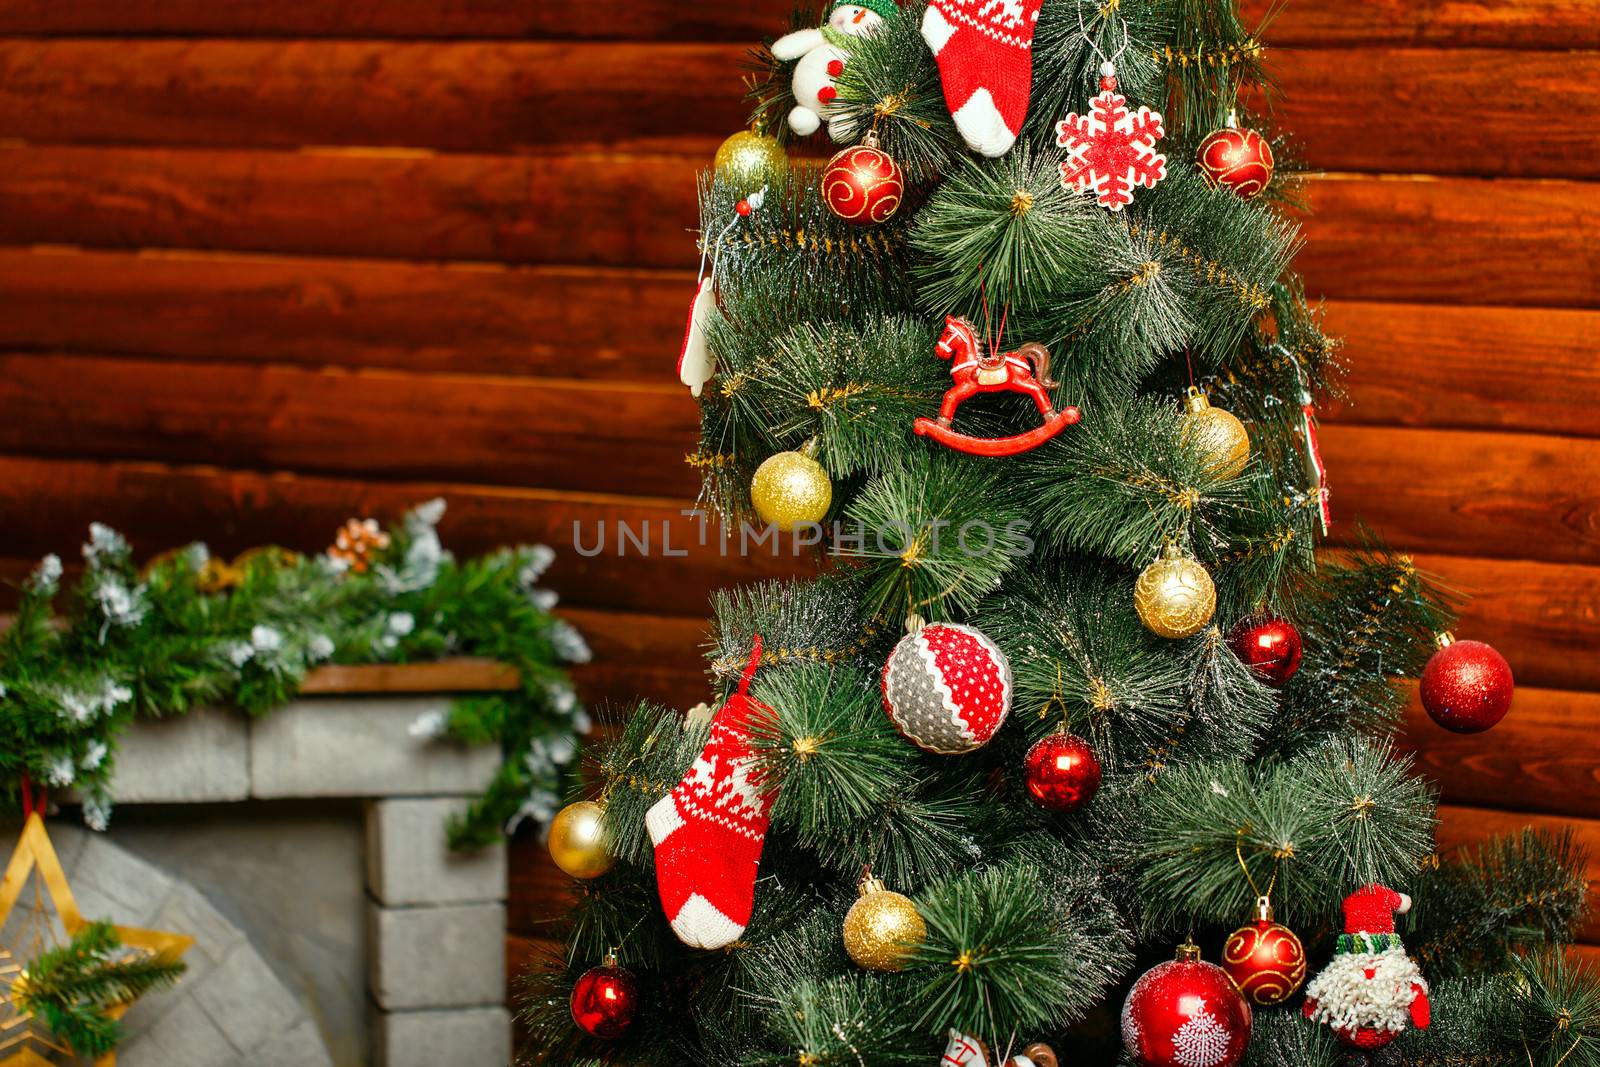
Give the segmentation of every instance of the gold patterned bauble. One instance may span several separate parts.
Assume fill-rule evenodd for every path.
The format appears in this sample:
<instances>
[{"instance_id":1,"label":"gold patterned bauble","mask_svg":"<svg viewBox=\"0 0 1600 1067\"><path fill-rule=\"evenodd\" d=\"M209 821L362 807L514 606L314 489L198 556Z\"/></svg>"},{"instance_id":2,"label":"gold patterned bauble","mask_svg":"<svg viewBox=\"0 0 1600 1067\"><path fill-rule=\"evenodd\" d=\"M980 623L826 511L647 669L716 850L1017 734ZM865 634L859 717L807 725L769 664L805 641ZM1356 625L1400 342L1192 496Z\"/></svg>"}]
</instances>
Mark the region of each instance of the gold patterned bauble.
<instances>
[{"instance_id":1,"label":"gold patterned bauble","mask_svg":"<svg viewBox=\"0 0 1600 1067\"><path fill-rule=\"evenodd\" d=\"M1185 638L1197 633L1211 621L1216 607L1216 593L1212 579L1203 565L1183 553L1175 544L1167 543L1161 557L1139 574L1134 591L1135 607L1141 620L1148 629L1165 638Z\"/></svg>"},{"instance_id":2,"label":"gold patterned bauble","mask_svg":"<svg viewBox=\"0 0 1600 1067\"><path fill-rule=\"evenodd\" d=\"M861 883L859 896L850 909L843 923L843 938L847 953L858 966L875 971L897 971L902 969L912 954L921 946L927 935L926 925L912 901L902 894L888 890L881 880L869 877Z\"/></svg>"},{"instance_id":3,"label":"gold patterned bauble","mask_svg":"<svg viewBox=\"0 0 1600 1067\"><path fill-rule=\"evenodd\" d=\"M787 173L789 166L787 155L777 139L751 131L742 131L727 138L716 151L714 162L715 175L742 195L751 194L772 183Z\"/></svg>"},{"instance_id":4,"label":"gold patterned bauble","mask_svg":"<svg viewBox=\"0 0 1600 1067\"><path fill-rule=\"evenodd\" d=\"M604 809L594 801L580 801L569 805L557 814L550 827L548 848L554 861L566 874L579 879L594 879L608 872L616 862L604 845Z\"/></svg>"},{"instance_id":5,"label":"gold patterned bauble","mask_svg":"<svg viewBox=\"0 0 1600 1067\"><path fill-rule=\"evenodd\" d=\"M800 450L779 453L768 458L758 468L751 483L751 499L756 511L764 522L786 529L821 521L827 513L832 497L831 482L824 468L813 458L817 444L813 438Z\"/></svg>"},{"instance_id":6,"label":"gold patterned bauble","mask_svg":"<svg viewBox=\"0 0 1600 1067\"><path fill-rule=\"evenodd\" d=\"M1203 392L1191 386L1186 395L1182 426L1183 437L1196 441L1209 460L1208 467L1211 473L1223 478L1234 478L1243 471L1249 460L1251 447L1248 433L1242 422L1230 412L1212 406Z\"/></svg>"}]
</instances>

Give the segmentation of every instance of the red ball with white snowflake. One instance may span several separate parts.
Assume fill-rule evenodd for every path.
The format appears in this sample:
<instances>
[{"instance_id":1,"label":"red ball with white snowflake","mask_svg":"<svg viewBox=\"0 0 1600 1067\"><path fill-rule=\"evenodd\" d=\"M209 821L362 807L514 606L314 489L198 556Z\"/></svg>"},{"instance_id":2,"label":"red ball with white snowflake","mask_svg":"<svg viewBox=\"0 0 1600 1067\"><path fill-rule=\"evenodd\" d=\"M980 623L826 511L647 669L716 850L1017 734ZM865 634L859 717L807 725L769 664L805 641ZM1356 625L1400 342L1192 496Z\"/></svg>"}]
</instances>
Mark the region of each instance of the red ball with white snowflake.
<instances>
[{"instance_id":1,"label":"red ball with white snowflake","mask_svg":"<svg viewBox=\"0 0 1600 1067\"><path fill-rule=\"evenodd\" d=\"M1509 711L1514 693L1514 678L1509 664L1499 652L1486 643L1469 640L1456 641L1449 633L1438 638L1440 647L1427 664L1421 679L1420 694L1423 705L1432 719L1443 728L1462 734L1473 734L1485 731L1498 724Z\"/></svg>"},{"instance_id":2,"label":"red ball with white snowflake","mask_svg":"<svg viewBox=\"0 0 1600 1067\"><path fill-rule=\"evenodd\" d=\"M1134 187L1152 188L1166 177L1166 157L1156 151L1155 144L1164 137L1163 116L1143 105L1134 112L1128 108L1126 98L1116 92L1117 85L1113 70L1102 82L1103 92L1090 101L1091 111L1086 116L1070 113L1057 126L1057 145L1068 150L1066 159L1061 165L1062 184L1067 188L1094 193L1097 203L1112 211L1120 211L1132 202Z\"/></svg>"},{"instance_id":3,"label":"red ball with white snowflake","mask_svg":"<svg viewBox=\"0 0 1600 1067\"><path fill-rule=\"evenodd\" d=\"M1006 655L981 631L967 625L935 624L915 628L901 640L886 662L881 678L885 712L902 735L924 750L938 754L953 755L971 752L991 741L1009 714L1013 678Z\"/></svg>"},{"instance_id":4,"label":"red ball with white snowflake","mask_svg":"<svg viewBox=\"0 0 1600 1067\"><path fill-rule=\"evenodd\" d=\"M822 175L821 190L824 202L835 215L844 220L859 225L871 225L886 221L898 211L904 195L904 177L896 161L880 148L875 137L870 134L862 145L846 148L831 158Z\"/></svg>"},{"instance_id":5,"label":"red ball with white snowflake","mask_svg":"<svg viewBox=\"0 0 1600 1067\"><path fill-rule=\"evenodd\" d=\"M1249 1043L1252 1027L1252 1009L1229 977L1220 967L1202 961L1196 945L1181 945L1176 959L1149 970L1135 983L1124 1004L1121 1020L1124 1046L1129 1056L1142 1067L1232 1067L1240 1062Z\"/></svg>"},{"instance_id":6,"label":"red ball with white snowflake","mask_svg":"<svg viewBox=\"0 0 1600 1067\"><path fill-rule=\"evenodd\" d=\"M1202 141L1197 151L1197 167L1210 184L1230 190L1242 199L1249 200L1261 196L1272 179L1275 163L1270 143L1258 131L1230 127L1215 131Z\"/></svg>"}]
</instances>

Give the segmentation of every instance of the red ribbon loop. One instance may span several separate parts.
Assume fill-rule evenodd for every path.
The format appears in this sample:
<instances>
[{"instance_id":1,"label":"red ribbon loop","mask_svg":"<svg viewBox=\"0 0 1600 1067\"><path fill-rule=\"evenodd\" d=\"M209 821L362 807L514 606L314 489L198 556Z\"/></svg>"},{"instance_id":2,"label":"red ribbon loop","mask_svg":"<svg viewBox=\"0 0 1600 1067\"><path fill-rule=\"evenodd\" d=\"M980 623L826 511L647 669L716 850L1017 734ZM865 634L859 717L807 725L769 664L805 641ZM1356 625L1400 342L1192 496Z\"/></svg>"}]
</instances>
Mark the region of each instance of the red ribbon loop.
<instances>
[{"instance_id":1,"label":"red ribbon loop","mask_svg":"<svg viewBox=\"0 0 1600 1067\"><path fill-rule=\"evenodd\" d=\"M26 773L22 773L20 783L22 799L22 810L25 821L34 814L38 814L42 818L46 815L47 792L45 788L41 786L35 794L30 776Z\"/></svg>"}]
</instances>

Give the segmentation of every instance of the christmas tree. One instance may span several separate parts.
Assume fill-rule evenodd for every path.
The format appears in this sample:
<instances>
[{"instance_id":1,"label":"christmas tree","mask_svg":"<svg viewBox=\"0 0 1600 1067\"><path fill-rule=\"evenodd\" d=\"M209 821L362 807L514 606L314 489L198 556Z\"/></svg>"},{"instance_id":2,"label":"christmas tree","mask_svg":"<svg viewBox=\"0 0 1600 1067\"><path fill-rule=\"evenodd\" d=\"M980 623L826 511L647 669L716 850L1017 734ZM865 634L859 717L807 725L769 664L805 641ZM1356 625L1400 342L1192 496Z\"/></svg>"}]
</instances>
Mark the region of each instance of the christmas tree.
<instances>
[{"instance_id":1,"label":"christmas tree","mask_svg":"<svg viewBox=\"0 0 1600 1067\"><path fill-rule=\"evenodd\" d=\"M815 573L718 594L708 653L714 711L632 708L597 754L586 798L558 817L550 845L578 888L566 958L532 981L522 1012L537 1063L820 1065L1103 1063L1176 1064L1600 1064L1600 991L1563 956L1585 904L1582 860L1569 837L1529 832L1444 862L1435 851L1436 795L1389 741L1415 679L1441 727L1481 732L1507 711L1511 671L1487 645L1445 640L1456 605L1407 559L1365 534L1338 551L1319 550L1330 507L1316 441L1316 408L1338 389L1339 351L1293 271L1300 172L1285 133L1274 129L1262 44L1227 0L936 0L928 6L836 2L755 57L753 130L730 138L701 184L703 270L678 371L701 405L704 500L745 539L776 529L820 555ZM788 159L783 147L831 142L832 160Z\"/></svg>"}]
</instances>

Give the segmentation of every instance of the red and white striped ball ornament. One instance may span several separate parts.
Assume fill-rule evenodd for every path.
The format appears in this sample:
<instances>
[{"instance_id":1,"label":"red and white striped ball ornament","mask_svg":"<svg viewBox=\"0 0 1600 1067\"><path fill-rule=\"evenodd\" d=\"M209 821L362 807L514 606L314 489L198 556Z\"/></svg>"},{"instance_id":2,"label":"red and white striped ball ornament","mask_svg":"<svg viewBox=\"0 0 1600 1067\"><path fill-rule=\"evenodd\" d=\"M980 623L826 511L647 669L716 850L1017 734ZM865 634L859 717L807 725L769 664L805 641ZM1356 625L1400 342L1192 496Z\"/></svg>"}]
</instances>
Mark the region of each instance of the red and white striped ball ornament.
<instances>
[{"instance_id":1,"label":"red and white striped ball ornament","mask_svg":"<svg viewBox=\"0 0 1600 1067\"><path fill-rule=\"evenodd\" d=\"M918 747L937 754L956 755L974 751L990 741L1004 723L1011 705L1012 675L1007 657L985 634L970 626L943 623L917 627L913 622L913 628L899 643L884 666L882 688L885 711L899 732Z\"/></svg>"}]
</instances>

